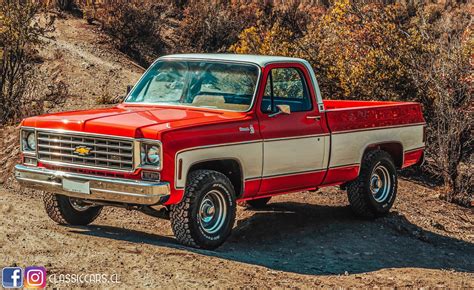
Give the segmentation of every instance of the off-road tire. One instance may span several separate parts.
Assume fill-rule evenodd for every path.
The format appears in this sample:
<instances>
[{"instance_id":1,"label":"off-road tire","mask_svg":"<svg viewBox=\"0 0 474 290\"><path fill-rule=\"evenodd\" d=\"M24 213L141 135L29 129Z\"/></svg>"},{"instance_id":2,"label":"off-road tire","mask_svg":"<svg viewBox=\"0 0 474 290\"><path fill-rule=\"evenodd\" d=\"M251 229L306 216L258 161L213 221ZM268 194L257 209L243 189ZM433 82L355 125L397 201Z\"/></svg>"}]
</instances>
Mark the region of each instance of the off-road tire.
<instances>
[{"instance_id":1,"label":"off-road tire","mask_svg":"<svg viewBox=\"0 0 474 290\"><path fill-rule=\"evenodd\" d=\"M365 155L362 161L359 177L347 186L348 198L352 209L359 217L370 219L386 215L392 207L396 197L397 189L397 170L391 157L387 152L380 150L374 150ZM388 194L386 198L381 201L377 201L370 189L372 176L375 168L380 166L386 167L390 182Z\"/></svg>"},{"instance_id":2,"label":"off-road tire","mask_svg":"<svg viewBox=\"0 0 474 290\"><path fill-rule=\"evenodd\" d=\"M245 201L245 207L249 208L253 208L257 209L264 208L267 204L270 201L271 197L264 197L266 198L262 198Z\"/></svg>"},{"instance_id":3,"label":"off-road tire","mask_svg":"<svg viewBox=\"0 0 474 290\"><path fill-rule=\"evenodd\" d=\"M79 211L74 208L71 204L69 197L61 195L50 193L44 193L43 198L45 208L48 215L52 220L59 224L68 225L87 225L93 222L99 215L102 209L102 206L96 206L90 207L83 211Z\"/></svg>"},{"instance_id":4,"label":"off-road tire","mask_svg":"<svg viewBox=\"0 0 474 290\"><path fill-rule=\"evenodd\" d=\"M235 191L233 186L229 179L223 174L219 172L210 170L197 170L190 173L188 179L183 198L181 202L171 206L170 217L173 232L176 238L181 244L192 247L212 250L221 245L227 238L230 234L234 224L236 211ZM210 234L206 232L198 216L201 203L207 194L213 191L219 191L224 198L227 207L226 214L222 225L216 233Z\"/></svg>"}]
</instances>

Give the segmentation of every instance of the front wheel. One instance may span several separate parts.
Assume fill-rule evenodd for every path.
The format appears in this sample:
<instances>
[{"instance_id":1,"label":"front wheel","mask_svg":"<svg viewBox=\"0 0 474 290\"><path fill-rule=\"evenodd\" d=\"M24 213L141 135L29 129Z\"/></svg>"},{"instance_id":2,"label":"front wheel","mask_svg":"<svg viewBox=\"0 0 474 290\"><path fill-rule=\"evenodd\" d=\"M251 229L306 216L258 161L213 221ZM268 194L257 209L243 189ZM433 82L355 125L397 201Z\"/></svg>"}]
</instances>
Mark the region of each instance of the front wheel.
<instances>
[{"instance_id":1,"label":"front wheel","mask_svg":"<svg viewBox=\"0 0 474 290\"><path fill-rule=\"evenodd\" d=\"M230 234L234 223L236 211L235 192L232 184L228 178L223 174L216 171L208 170L197 170L190 173L183 199L180 203L171 206L171 211L170 218L173 231L176 238L182 244L198 248L209 249L214 249L221 245L227 238Z\"/></svg>"},{"instance_id":2,"label":"front wheel","mask_svg":"<svg viewBox=\"0 0 474 290\"><path fill-rule=\"evenodd\" d=\"M397 175L396 168L391 157L387 152L380 150L375 150L366 154L363 159L358 179L352 182L348 186L348 197L352 210L358 215L365 218L376 218L387 214L395 201L397 190Z\"/></svg>"},{"instance_id":3,"label":"front wheel","mask_svg":"<svg viewBox=\"0 0 474 290\"><path fill-rule=\"evenodd\" d=\"M45 208L48 215L52 220L59 224L80 225L87 225L93 222L99 215L102 209L102 206L93 206L85 204L81 200L61 195L50 193L44 193L43 199Z\"/></svg>"}]
</instances>

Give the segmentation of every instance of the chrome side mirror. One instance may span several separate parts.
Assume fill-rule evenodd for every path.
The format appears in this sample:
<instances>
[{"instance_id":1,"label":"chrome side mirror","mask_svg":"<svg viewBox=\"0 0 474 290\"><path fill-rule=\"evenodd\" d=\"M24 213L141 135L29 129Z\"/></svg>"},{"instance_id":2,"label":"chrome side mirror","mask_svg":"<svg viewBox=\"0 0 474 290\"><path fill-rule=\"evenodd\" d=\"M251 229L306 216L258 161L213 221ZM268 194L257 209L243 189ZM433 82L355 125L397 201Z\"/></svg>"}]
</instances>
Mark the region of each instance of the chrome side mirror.
<instances>
[{"instance_id":1,"label":"chrome side mirror","mask_svg":"<svg viewBox=\"0 0 474 290\"><path fill-rule=\"evenodd\" d=\"M287 115L291 114L291 110L289 105L278 105L276 106L278 110L278 111L274 113L270 114L269 113L269 117L274 117L281 114L285 114Z\"/></svg>"}]
</instances>

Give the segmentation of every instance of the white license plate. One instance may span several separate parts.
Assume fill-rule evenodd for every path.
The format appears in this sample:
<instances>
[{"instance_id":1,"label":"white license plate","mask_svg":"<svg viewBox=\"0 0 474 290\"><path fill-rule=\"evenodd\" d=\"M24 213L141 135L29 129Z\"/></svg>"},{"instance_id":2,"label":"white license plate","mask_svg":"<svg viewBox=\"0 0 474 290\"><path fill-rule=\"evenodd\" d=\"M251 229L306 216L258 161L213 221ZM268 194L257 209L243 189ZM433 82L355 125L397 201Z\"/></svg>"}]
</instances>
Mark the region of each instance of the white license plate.
<instances>
[{"instance_id":1,"label":"white license plate","mask_svg":"<svg viewBox=\"0 0 474 290\"><path fill-rule=\"evenodd\" d=\"M63 179L62 181L63 188L64 190L74 192L86 194L90 194L90 185L88 181L76 181L68 179Z\"/></svg>"}]
</instances>

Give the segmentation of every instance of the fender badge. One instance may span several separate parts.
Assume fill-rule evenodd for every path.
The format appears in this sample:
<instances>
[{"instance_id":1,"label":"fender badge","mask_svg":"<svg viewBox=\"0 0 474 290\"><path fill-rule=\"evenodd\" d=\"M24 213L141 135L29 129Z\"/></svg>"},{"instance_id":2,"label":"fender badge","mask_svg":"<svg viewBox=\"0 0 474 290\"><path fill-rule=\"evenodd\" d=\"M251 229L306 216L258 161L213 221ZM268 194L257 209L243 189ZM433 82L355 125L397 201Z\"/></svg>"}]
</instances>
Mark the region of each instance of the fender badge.
<instances>
[{"instance_id":1,"label":"fender badge","mask_svg":"<svg viewBox=\"0 0 474 290\"><path fill-rule=\"evenodd\" d=\"M239 131L242 132L249 132L250 134L254 134L255 132L253 125L248 126L250 127L239 127Z\"/></svg>"}]
</instances>

